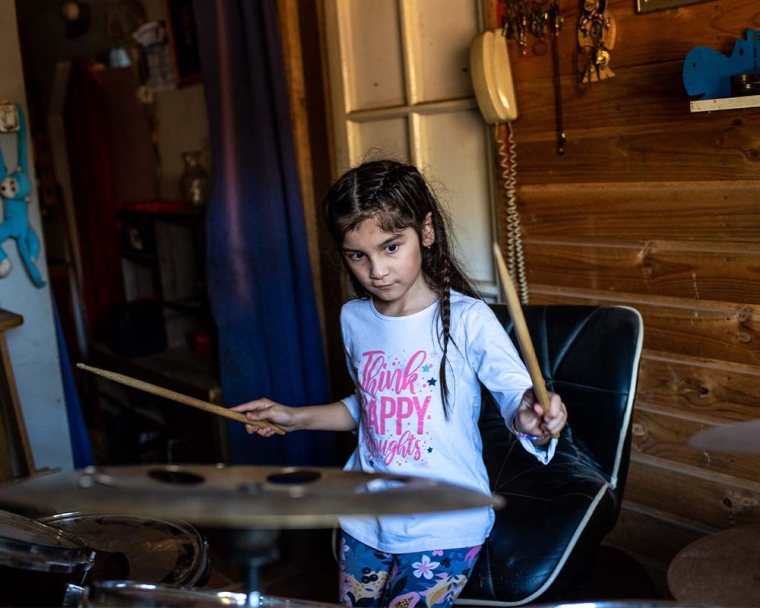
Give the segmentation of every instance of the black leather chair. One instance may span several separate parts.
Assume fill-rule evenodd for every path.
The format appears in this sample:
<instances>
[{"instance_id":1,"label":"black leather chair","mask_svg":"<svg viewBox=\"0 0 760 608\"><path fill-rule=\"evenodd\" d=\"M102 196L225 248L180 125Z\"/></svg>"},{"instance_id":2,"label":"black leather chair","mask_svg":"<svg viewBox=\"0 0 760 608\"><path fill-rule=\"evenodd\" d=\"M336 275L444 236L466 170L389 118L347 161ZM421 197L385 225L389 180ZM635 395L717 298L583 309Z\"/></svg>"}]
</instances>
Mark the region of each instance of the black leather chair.
<instances>
[{"instance_id":1,"label":"black leather chair","mask_svg":"<svg viewBox=\"0 0 760 608\"><path fill-rule=\"evenodd\" d=\"M568 409L568 422L560 437L555 455L550 465L543 465L525 451L507 428L489 392L484 391L480 428L484 443L484 457L493 491L506 498L506 506L496 512L496 522L458 604L517 606L538 600L573 599L572 589L594 557L597 547L616 522L620 508L629 461L631 432L630 428L643 336L642 318L635 309L619 306L526 306L523 311L547 388L560 394ZM491 306L517 345L506 305Z\"/></svg>"}]
</instances>

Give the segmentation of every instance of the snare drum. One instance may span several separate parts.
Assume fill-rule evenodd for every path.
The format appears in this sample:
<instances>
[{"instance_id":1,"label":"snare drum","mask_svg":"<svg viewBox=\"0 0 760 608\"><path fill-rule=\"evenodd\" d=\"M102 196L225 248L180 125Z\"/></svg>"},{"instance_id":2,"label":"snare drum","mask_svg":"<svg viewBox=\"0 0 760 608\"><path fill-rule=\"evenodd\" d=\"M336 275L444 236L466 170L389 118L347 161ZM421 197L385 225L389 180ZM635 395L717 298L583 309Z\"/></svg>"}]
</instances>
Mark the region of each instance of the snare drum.
<instances>
[{"instance_id":1,"label":"snare drum","mask_svg":"<svg viewBox=\"0 0 760 608\"><path fill-rule=\"evenodd\" d=\"M125 577L135 582L152 583L170 586L203 586L208 580L210 573L210 563L206 542L195 528L181 521L90 513L73 512L51 516L41 520L46 524L81 537L88 546L98 551L124 554L128 563L128 572ZM90 574L86 582L104 579L104 577Z\"/></svg>"},{"instance_id":2,"label":"snare drum","mask_svg":"<svg viewBox=\"0 0 760 608\"><path fill-rule=\"evenodd\" d=\"M71 533L19 515L0 510L0 579L6 582L0 586L0 606L63 606L68 586L81 584L86 574L94 563L95 552L88 548L82 539Z\"/></svg>"},{"instance_id":3,"label":"snare drum","mask_svg":"<svg viewBox=\"0 0 760 608\"><path fill-rule=\"evenodd\" d=\"M87 591L82 608L145 607L165 608L196 607L248 606L248 597L246 593L238 592L172 588L164 586L134 583L130 581L106 581L93 584ZM322 603L268 596L261 596L259 602L260 607L273 608L337 608L337 604Z\"/></svg>"}]
</instances>

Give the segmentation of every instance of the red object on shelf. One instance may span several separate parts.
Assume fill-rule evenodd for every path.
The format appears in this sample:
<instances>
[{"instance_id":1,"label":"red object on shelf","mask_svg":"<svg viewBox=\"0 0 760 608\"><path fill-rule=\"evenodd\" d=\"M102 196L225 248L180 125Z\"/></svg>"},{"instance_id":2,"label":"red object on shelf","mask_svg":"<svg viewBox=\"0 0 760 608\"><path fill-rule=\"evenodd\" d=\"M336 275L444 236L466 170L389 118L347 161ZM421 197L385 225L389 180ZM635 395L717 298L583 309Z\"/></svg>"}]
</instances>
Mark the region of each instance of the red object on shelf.
<instances>
[{"instance_id":1,"label":"red object on shelf","mask_svg":"<svg viewBox=\"0 0 760 608\"><path fill-rule=\"evenodd\" d=\"M203 330L197 330L187 333L188 343L191 350L198 353L212 353L214 347L212 338L210 332Z\"/></svg>"}]
</instances>

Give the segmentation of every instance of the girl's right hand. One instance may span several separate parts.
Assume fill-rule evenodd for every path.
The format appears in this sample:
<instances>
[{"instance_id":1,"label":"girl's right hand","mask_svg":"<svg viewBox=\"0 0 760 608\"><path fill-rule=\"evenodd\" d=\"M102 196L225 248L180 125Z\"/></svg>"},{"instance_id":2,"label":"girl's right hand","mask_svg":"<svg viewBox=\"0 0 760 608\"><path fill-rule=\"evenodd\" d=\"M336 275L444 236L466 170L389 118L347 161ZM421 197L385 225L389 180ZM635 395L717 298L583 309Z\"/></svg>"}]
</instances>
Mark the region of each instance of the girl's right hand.
<instances>
[{"instance_id":1,"label":"girl's right hand","mask_svg":"<svg viewBox=\"0 0 760 608\"><path fill-rule=\"evenodd\" d=\"M233 411L244 413L248 419L263 422L271 422L277 425L284 431L289 432L297 429L297 423L296 408L288 407L265 398L255 400L229 408ZM265 426L245 425L246 431L250 434L257 434L268 438L276 433L271 426Z\"/></svg>"}]
</instances>

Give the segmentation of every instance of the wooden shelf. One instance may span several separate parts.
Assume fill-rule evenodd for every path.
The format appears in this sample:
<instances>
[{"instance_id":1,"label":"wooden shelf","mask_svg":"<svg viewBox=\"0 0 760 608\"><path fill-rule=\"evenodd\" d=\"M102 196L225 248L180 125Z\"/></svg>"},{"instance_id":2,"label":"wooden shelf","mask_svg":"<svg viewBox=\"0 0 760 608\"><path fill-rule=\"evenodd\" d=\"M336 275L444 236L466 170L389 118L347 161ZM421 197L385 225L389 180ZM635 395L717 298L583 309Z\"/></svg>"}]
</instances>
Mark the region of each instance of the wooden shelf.
<instances>
[{"instance_id":1,"label":"wooden shelf","mask_svg":"<svg viewBox=\"0 0 760 608\"><path fill-rule=\"evenodd\" d=\"M6 310L0 309L0 332L19 326L23 323L23 316Z\"/></svg>"},{"instance_id":2,"label":"wooden shelf","mask_svg":"<svg viewBox=\"0 0 760 608\"><path fill-rule=\"evenodd\" d=\"M128 251L123 251L121 255L125 258L135 262L147 265L153 265L157 264L158 260L158 256L154 253L144 253Z\"/></svg>"},{"instance_id":3,"label":"wooden shelf","mask_svg":"<svg viewBox=\"0 0 760 608\"><path fill-rule=\"evenodd\" d=\"M741 96L726 98L690 101L690 109L692 113L751 108L760 107L760 95L754 95L750 96Z\"/></svg>"},{"instance_id":4,"label":"wooden shelf","mask_svg":"<svg viewBox=\"0 0 760 608\"><path fill-rule=\"evenodd\" d=\"M20 326L23 322L23 316L0 308L0 482L6 482L12 479L26 477L34 473L36 469L16 384L12 365L5 335L5 331Z\"/></svg>"}]
</instances>

